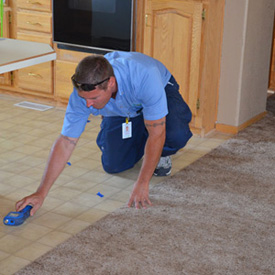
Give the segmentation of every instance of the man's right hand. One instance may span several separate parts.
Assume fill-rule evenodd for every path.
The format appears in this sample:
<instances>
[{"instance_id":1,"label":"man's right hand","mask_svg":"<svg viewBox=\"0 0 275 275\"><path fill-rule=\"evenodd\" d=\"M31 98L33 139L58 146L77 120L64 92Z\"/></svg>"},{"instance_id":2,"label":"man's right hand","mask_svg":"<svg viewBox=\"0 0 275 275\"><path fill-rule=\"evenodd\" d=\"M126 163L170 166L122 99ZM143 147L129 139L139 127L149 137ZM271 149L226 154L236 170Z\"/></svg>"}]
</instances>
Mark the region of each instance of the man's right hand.
<instances>
[{"instance_id":1,"label":"man's right hand","mask_svg":"<svg viewBox=\"0 0 275 275\"><path fill-rule=\"evenodd\" d=\"M33 216L36 212L42 205L44 201L44 197L40 194L37 192L36 192L32 194L31 195L24 198L16 203L16 211L20 211L26 207L28 205L34 206L33 207L31 210L30 215Z\"/></svg>"}]
</instances>

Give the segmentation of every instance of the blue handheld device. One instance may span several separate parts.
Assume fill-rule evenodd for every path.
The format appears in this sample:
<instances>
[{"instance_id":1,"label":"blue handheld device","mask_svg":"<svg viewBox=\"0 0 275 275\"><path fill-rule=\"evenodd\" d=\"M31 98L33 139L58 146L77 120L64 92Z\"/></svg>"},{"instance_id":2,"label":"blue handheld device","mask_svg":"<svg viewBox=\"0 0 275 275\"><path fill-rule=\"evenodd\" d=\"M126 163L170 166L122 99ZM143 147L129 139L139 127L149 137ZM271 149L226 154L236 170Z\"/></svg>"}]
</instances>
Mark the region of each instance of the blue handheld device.
<instances>
[{"instance_id":1,"label":"blue handheld device","mask_svg":"<svg viewBox=\"0 0 275 275\"><path fill-rule=\"evenodd\" d=\"M33 207L31 205L27 205L25 208L20 211L16 212L10 212L9 214L4 217L3 222L5 225L12 226L17 226L23 224L26 219L30 216L30 212Z\"/></svg>"}]
</instances>

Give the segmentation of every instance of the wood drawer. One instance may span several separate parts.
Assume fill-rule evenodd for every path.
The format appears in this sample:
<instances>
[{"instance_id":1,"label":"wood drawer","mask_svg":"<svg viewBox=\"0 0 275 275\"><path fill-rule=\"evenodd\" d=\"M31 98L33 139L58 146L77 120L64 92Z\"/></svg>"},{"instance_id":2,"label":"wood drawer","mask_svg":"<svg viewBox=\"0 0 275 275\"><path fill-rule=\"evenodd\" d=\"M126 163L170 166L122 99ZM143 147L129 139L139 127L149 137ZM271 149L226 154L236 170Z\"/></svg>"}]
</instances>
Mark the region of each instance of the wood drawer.
<instances>
[{"instance_id":1,"label":"wood drawer","mask_svg":"<svg viewBox=\"0 0 275 275\"><path fill-rule=\"evenodd\" d=\"M48 94L52 94L52 62L45 62L47 63L43 63L29 67L18 70L18 87L19 87L25 90L31 90L39 92L47 93Z\"/></svg>"},{"instance_id":2,"label":"wood drawer","mask_svg":"<svg viewBox=\"0 0 275 275\"><path fill-rule=\"evenodd\" d=\"M18 11L17 14L17 26L19 29L23 29L28 30L41 32L50 33L52 32L52 16L49 14L36 13L32 12L28 12Z\"/></svg>"},{"instance_id":3,"label":"wood drawer","mask_svg":"<svg viewBox=\"0 0 275 275\"><path fill-rule=\"evenodd\" d=\"M51 34L41 33L33 33L20 31L18 32L17 33L17 39L21 40L37 42L41 43L45 43L51 45L52 45L52 36Z\"/></svg>"},{"instance_id":4,"label":"wood drawer","mask_svg":"<svg viewBox=\"0 0 275 275\"><path fill-rule=\"evenodd\" d=\"M56 63L56 68L55 89L55 97L63 98L64 99L69 99L69 97L73 90L73 86L71 82L71 76L75 73L75 69L77 65L77 63L62 61L57 60Z\"/></svg>"},{"instance_id":5,"label":"wood drawer","mask_svg":"<svg viewBox=\"0 0 275 275\"><path fill-rule=\"evenodd\" d=\"M17 7L20 8L32 10L42 11L51 12L51 2L53 1L47 0L17 0Z\"/></svg>"}]
</instances>

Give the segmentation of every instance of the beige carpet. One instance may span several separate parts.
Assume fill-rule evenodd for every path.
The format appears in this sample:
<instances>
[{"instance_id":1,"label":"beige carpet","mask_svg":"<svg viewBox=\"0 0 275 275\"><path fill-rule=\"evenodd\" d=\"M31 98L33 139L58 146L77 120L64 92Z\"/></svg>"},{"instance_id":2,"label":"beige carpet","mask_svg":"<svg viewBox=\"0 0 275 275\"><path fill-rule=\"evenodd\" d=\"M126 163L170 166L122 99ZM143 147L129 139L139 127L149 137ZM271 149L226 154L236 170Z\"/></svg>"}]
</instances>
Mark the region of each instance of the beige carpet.
<instances>
[{"instance_id":1,"label":"beige carpet","mask_svg":"<svg viewBox=\"0 0 275 275\"><path fill-rule=\"evenodd\" d=\"M17 273L31 275L54 274L119 274L123 275L156 274L170 275L177 274L245 274L250 275L257 274L275 274L275 150L275 96L269 100L269 112L266 117L259 122L249 127L213 151L164 182L153 187L151 191L151 197L155 206L145 210L139 210L122 208L109 215L57 247Z\"/></svg>"}]
</instances>

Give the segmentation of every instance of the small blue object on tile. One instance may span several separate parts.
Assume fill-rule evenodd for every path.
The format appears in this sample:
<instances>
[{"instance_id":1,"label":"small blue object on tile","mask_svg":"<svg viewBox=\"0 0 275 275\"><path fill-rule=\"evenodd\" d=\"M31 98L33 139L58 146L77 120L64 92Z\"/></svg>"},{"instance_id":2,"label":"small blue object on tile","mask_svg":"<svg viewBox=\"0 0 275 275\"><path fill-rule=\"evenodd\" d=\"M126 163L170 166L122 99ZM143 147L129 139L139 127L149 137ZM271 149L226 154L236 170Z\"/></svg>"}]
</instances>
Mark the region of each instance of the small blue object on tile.
<instances>
[{"instance_id":1,"label":"small blue object on tile","mask_svg":"<svg viewBox=\"0 0 275 275\"><path fill-rule=\"evenodd\" d=\"M87 123L91 122L89 121L91 120L87 120Z\"/></svg>"},{"instance_id":2,"label":"small blue object on tile","mask_svg":"<svg viewBox=\"0 0 275 275\"><path fill-rule=\"evenodd\" d=\"M96 194L100 197L104 197L104 195L99 192Z\"/></svg>"},{"instance_id":3,"label":"small blue object on tile","mask_svg":"<svg viewBox=\"0 0 275 275\"><path fill-rule=\"evenodd\" d=\"M69 162L66 163L70 166L71 166L71 163Z\"/></svg>"}]
</instances>

